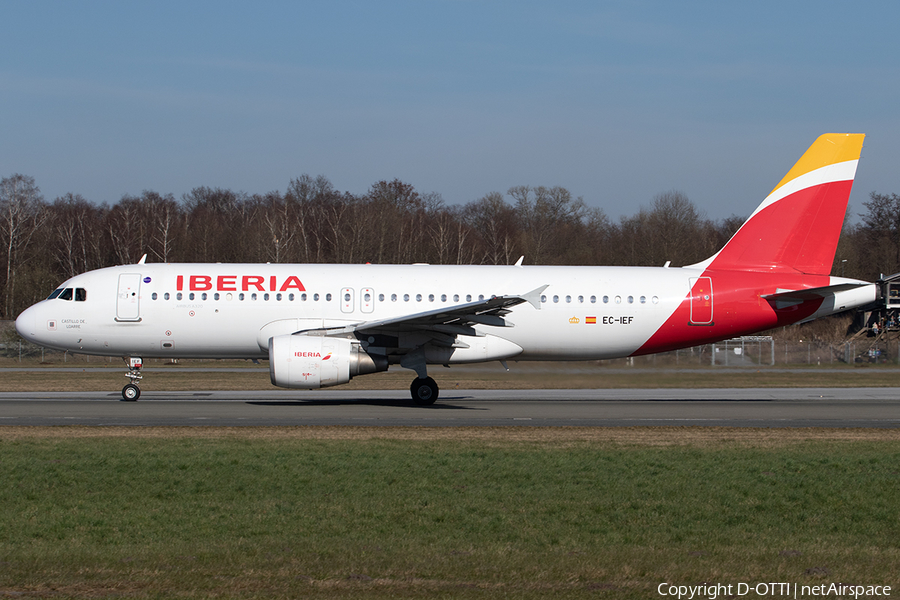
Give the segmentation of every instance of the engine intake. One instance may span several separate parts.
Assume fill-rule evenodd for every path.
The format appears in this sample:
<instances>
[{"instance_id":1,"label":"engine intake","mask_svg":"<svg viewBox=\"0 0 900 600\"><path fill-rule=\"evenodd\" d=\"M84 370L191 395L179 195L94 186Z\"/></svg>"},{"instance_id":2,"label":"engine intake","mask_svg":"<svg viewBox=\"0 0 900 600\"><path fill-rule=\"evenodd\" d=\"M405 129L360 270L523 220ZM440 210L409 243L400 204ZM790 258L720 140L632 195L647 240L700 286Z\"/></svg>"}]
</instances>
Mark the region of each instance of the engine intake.
<instances>
[{"instance_id":1,"label":"engine intake","mask_svg":"<svg viewBox=\"0 0 900 600\"><path fill-rule=\"evenodd\" d=\"M270 338L268 342L270 375L273 385L286 388L303 389L314 389L347 383L354 376L388 370L387 357L370 355L361 349L355 340L315 336L291 335L281 335Z\"/></svg>"}]
</instances>

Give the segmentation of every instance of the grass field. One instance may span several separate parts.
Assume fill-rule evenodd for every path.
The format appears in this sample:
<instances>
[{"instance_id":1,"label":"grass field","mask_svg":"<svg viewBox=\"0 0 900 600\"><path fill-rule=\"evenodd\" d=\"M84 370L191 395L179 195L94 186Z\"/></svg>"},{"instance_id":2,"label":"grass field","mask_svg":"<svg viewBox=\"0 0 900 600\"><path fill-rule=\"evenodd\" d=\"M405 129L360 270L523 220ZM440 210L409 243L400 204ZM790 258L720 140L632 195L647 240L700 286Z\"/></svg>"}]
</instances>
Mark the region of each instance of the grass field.
<instances>
[{"instance_id":1,"label":"grass field","mask_svg":"<svg viewBox=\"0 0 900 600\"><path fill-rule=\"evenodd\" d=\"M900 433L892 430L767 430L700 428L583 429L575 428L227 428L0 428L0 597L134 598L656 598L660 582L679 584L757 582L900 584Z\"/></svg>"}]
</instances>

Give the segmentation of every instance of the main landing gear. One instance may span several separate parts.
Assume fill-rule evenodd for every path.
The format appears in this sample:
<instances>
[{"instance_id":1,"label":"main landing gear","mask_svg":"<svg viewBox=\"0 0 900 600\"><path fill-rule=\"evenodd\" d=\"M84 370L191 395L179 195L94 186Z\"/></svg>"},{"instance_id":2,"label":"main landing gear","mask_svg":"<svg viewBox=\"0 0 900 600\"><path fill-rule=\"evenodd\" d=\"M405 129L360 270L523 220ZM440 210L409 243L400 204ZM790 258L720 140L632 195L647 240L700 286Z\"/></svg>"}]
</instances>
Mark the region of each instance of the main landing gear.
<instances>
[{"instance_id":1,"label":"main landing gear","mask_svg":"<svg viewBox=\"0 0 900 600\"><path fill-rule=\"evenodd\" d=\"M123 401L137 401L140 396L141 391L137 384L142 378L141 370L142 366L142 359L139 357L131 357L123 360L125 360L129 366L129 371L124 375L132 381L123 387L122 392Z\"/></svg>"},{"instance_id":2,"label":"main landing gear","mask_svg":"<svg viewBox=\"0 0 900 600\"><path fill-rule=\"evenodd\" d=\"M439 393L439 389L433 378L429 377L423 378L416 378L412 383L410 387L411 396L413 401L416 405L425 406L434 404L438 397Z\"/></svg>"}]
</instances>

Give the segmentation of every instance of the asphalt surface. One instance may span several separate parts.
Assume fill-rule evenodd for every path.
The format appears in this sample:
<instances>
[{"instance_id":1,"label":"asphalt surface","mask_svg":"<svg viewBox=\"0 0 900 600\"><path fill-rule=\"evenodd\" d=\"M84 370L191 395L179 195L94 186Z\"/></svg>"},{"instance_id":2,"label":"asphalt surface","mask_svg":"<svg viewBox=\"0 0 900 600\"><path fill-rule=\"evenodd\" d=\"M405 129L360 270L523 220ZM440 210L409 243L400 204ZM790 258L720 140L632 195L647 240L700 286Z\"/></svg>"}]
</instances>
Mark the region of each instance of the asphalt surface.
<instances>
[{"instance_id":1,"label":"asphalt surface","mask_svg":"<svg viewBox=\"0 0 900 600\"><path fill-rule=\"evenodd\" d=\"M413 406L406 391L346 391L342 390L229 392L144 392L138 402L122 402L120 392L40 393L0 392L0 426L88 425L93 426L276 426L326 425L349 426L580 426L603 427L661 426L900 428L900 388L750 388L744 389L618 389L570 390L444 390L435 406L424 407Z\"/></svg>"}]
</instances>

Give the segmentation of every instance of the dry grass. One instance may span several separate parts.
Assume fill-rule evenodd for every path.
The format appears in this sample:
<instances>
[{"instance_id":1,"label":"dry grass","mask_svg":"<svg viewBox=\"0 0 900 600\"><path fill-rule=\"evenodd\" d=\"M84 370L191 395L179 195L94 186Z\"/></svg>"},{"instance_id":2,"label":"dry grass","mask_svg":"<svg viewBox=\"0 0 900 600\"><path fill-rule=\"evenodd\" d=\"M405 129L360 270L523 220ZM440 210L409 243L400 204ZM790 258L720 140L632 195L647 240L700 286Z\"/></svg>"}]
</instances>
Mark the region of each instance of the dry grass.
<instances>
[{"instance_id":1,"label":"dry grass","mask_svg":"<svg viewBox=\"0 0 900 600\"><path fill-rule=\"evenodd\" d=\"M511 443L544 444L558 448L583 444L601 444L666 447L687 445L705 448L720 446L771 448L805 442L825 441L842 442L900 442L900 429L757 428L701 427L634 427L612 428L568 427L349 427L335 426L261 427L103 427L72 426L40 427L0 426L0 441L12 441L30 439L104 438L155 439L213 439L256 440L331 440L354 441L385 440L482 442L504 445Z\"/></svg>"},{"instance_id":2,"label":"dry grass","mask_svg":"<svg viewBox=\"0 0 900 600\"><path fill-rule=\"evenodd\" d=\"M577 389L800 387L892 387L900 385L900 369L888 367L811 367L788 369L770 368L726 369L718 367L692 368L612 368L591 363L511 363L511 372L506 372L498 365L464 366L449 368L434 367L429 371L443 390L462 389ZM267 370L258 368L235 368L232 362L206 362L192 365L211 369L203 372L194 372L178 366L145 370L141 386L144 391L259 390L273 389ZM49 392L117 390L127 382L124 367L118 372L97 369L98 363L81 365L52 365L80 368L79 372L37 371L6 371L0 377L0 392L44 391ZM354 378L340 389L358 390L407 389L413 372L393 366L391 371Z\"/></svg>"}]
</instances>

